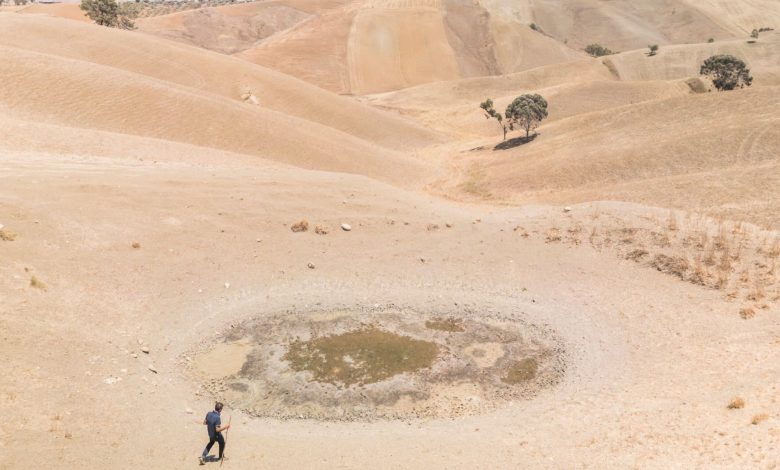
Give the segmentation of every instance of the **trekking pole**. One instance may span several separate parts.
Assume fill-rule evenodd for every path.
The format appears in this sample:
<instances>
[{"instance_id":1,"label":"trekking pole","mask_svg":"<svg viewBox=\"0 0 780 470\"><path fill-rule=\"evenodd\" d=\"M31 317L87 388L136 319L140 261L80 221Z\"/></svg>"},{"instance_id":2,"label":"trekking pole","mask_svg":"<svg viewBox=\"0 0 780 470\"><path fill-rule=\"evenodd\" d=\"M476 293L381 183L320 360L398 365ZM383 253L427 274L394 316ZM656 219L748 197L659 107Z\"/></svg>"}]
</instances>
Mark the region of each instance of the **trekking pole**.
<instances>
[{"instance_id":1,"label":"trekking pole","mask_svg":"<svg viewBox=\"0 0 780 470\"><path fill-rule=\"evenodd\" d=\"M226 447L227 441L227 437L230 427L228 427L228 428L225 432L224 440L225 442L225 449ZM220 468L224 462L225 457L225 453L223 452L222 458L220 460ZM228 426L230 426L232 419L232 414L229 418L228 422Z\"/></svg>"}]
</instances>

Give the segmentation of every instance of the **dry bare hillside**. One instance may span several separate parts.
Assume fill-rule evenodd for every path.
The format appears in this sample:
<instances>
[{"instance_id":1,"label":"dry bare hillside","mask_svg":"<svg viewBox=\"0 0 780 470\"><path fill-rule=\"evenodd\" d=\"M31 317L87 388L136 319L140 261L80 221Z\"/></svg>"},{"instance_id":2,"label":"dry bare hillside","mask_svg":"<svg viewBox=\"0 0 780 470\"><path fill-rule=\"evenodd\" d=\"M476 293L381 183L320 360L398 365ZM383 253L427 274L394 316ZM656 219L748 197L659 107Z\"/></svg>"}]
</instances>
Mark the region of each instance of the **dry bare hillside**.
<instances>
[{"instance_id":1,"label":"dry bare hillside","mask_svg":"<svg viewBox=\"0 0 780 470\"><path fill-rule=\"evenodd\" d=\"M486 149L461 153L463 173L459 188L480 195L515 201L580 201L606 199L632 201L653 205L702 211L714 216L754 222L773 228L780 226L776 208L780 200L780 163L777 159L780 149L780 89L775 85L725 93L687 94L583 114L553 122L541 128L539 137L530 143L503 151L494 151L491 144Z\"/></svg>"},{"instance_id":2,"label":"dry bare hillside","mask_svg":"<svg viewBox=\"0 0 780 470\"><path fill-rule=\"evenodd\" d=\"M248 93L256 96L262 110L272 110L321 124L389 148L407 150L427 144L436 139L432 133L397 117L380 112L274 71L223 55L136 33L119 31L53 18L9 14L0 16L0 44L37 53L82 61L108 67L189 88L191 92L217 95L239 104Z\"/></svg>"},{"instance_id":3,"label":"dry bare hillside","mask_svg":"<svg viewBox=\"0 0 780 470\"><path fill-rule=\"evenodd\" d=\"M17 15L2 15L0 31L3 61L1 65L7 86L1 90L4 114L15 119L153 137L240 152L314 168L357 172L397 181L408 180L405 164L418 169L421 165L407 156L382 146L409 149L432 142L432 134L401 119L333 95L301 82L238 60L184 46L165 44L160 47L152 40L144 47L144 36L58 19ZM242 100L238 94L239 83L255 85L253 92L265 102L260 106ZM228 63L220 70L227 81L206 72L212 67L211 58ZM362 140L373 135L376 139Z\"/></svg>"},{"instance_id":4,"label":"dry bare hillside","mask_svg":"<svg viewBox=\"0 0 780 470\"><path fill-rule=\"evenodd\" d=\"M337 92L357 94L396 89L432 81L512 72L575 58L582 54L512 19L495 16L476 3L454 0L443 1L347 3L309 10L313 16L265 39L258 37L253 45L253 35L245 33L246 27L234 25L241 21L251 21L259 15L273 15L276 10L295 8L290 2L258 4L256 11L244 13L250 18L239 20L237 11L247 11L247 7L237 6L184 12L139 21L140 28L144 31L226 52L229 48L239 49L237 56L284 72ZM212 40L207 36L210 29L201 27L205 23L220 30L220 40ZM225 46L224 41L234 44L241 46Z\"/></svg>"},{"instance_id":5,"label":"dry bare hillside","mask_svg":"<svg viewBox=\"0 0 780 470\"><path fill-rule=\"evenodd\" d=\"M710 38L720 40L747 37L751 30L780 23L780 18L769 0L753 0L741 2L682 0L661 0L652 2L577 0L536 0L517 5L496 1L431 0L410 2L394 1L371 1L310 7L306 21L289 20L282 26L267 26L262 14L274 18L303 18L289 2L259 3L256 7L236 6L180 13L142 21L141 29L225 52L240 48L239 57L277 69L336 92L360 94L394 90L425 83L478 76L507 74L577 58L585 44L600 43L618 51L642 48L649 44L705 43ZM246 25L259 16L263 25L253 33L248 32ZM264 39L266 32L287 28Z\"/></svg>"}]
</instances>

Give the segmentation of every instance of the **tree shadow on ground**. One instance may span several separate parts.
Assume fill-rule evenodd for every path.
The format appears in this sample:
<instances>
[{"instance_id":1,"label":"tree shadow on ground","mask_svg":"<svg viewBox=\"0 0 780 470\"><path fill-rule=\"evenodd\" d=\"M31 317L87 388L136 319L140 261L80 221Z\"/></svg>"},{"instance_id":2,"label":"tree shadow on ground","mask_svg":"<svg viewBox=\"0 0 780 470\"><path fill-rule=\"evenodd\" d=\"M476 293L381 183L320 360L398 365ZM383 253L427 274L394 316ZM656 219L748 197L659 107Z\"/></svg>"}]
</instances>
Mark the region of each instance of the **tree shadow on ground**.
<instances>
[{"instance_id":1,"label":"tree shadow on ground","mask_svg":"<svg viewBox=\"0 0 780 470\"><path fill-rule=\"evenodd\" d=\"M535 132L535 134L525 137L525 136L513 138L500 143L493 148L494 151L499 150L506 150L517 147L524 144L528 143L534 140L539 134Z\"/></svg>"}]
</instances>

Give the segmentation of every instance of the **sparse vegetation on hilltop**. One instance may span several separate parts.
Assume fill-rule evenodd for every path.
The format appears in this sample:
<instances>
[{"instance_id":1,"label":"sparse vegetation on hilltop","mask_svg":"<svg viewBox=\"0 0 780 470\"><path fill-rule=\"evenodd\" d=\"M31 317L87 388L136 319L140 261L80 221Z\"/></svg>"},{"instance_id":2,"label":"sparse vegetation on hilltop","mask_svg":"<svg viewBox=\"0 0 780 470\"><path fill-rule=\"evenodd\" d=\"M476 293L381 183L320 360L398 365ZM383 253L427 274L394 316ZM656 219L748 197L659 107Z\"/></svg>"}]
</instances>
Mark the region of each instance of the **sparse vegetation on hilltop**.
<instances>
[{"instance_id":1,"label":"sparse vegetation on hilltop","mask_svg":"<svg viewBox=\"0 0 780 470\"><path fill-rule=\"evenodd\" d=\"M648 45L648 47L649 51L648 56L655 56L657 53L659 49L659 47L656 43L655 45Z\"/></svg>"},{"instance_id":2,"label":"sparse vegetation on hilltop","mask_svg":"<svg viewBox=\"0 0 780 470\"><path fill-rule=\"evenodd\" d=\"M129 30L135 29L134 19L138 16L138 8L135 3L126 2L118 3L114 0L81 0L80 8L90 19L99 25Z\"/></svg>"}]
</instances>

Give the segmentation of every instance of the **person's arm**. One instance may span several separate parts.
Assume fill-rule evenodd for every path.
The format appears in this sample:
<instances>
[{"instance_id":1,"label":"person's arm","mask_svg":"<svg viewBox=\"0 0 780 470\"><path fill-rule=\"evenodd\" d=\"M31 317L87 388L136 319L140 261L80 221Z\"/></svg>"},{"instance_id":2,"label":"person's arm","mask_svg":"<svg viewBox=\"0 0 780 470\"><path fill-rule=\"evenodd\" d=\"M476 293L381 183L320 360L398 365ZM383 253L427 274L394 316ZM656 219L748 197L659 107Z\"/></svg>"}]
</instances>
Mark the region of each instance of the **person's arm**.
<instances>
[{"instance_id":1,"label":"person's arm","mask_svg":"<svg viewBox=\"0 0 780 470\"><path fill-rule=\"evenodd\" d=\"M221 432L230 428L230 424L227 424L223 426L217 426L216 430L218 431L216 432Z\"/></svg>"}]
</instances>

